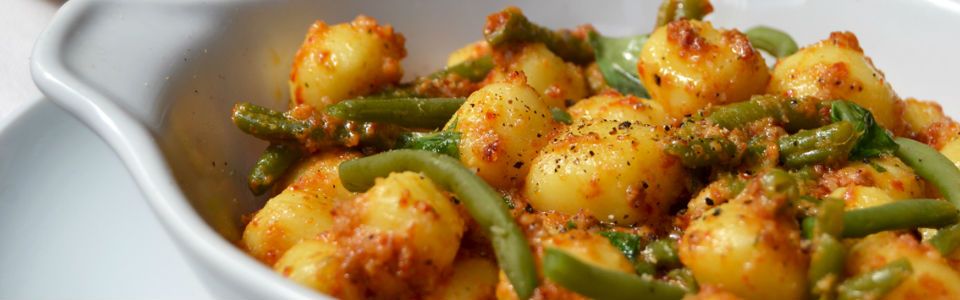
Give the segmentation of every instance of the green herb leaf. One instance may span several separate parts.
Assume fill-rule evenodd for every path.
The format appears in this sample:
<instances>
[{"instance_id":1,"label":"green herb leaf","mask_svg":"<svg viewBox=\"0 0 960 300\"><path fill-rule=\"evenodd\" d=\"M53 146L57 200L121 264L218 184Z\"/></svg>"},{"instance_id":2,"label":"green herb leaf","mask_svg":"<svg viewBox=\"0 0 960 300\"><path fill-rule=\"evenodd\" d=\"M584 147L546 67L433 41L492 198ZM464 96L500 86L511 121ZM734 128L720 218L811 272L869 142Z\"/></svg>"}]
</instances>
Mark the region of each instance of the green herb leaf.
<instances>
[{"instance_id":1,"label":"green herb leaf","mask_svg":"<svg viewBox=\"0 0 960 300\"><path fill-rule=\"evenodd\" d=\"M640 236L630 233L611 231L602 231L598 233L605 237L629 259L633 262L638 253L638 249L640 240Z\"/></svg>"},{"instance_id":2,"label":"green herb leaf","mask_svg":"<svg viewBox=\"0 0 960 300\"><path fill-rule=\"evenodd\" d=\"M898 149L898 147L891 134L886 131L883 127L877 124L870 111L852 102L840 100L833 102L831 106L831 120L834 122L843 121L847 121L852 123L859 134L859 139L851 153L851 159L860 159L874 157L879 155L892 153Z\"/></svg>"},{"instance_id":3,"label":"green herb leaf","mask_svg":"<svg viewBox=\"0 0 960 300\"><path fill-rule=\"evenodd\" d=\"M630 94L645 98L650 97L647 91L643 86L639 78L637 71L637 61L642 47L649 37L645 34L630 37L614 38L610 38L602 36L595 32L590 32L588 38L590 43L594 50L596 62L607 84L621 93L625 95Z\"/></svg>"},{"instance_id":4,"label":"green herb leaf","mask_svg":"<svg viewBox=\"0 0 960 300\"><path fill-rule=\"evenodd\" d=\"M561 108L557 107L551 107L550 109L552 117L554 120L564 124L568 125L572 124L572 116L565 110Z\"/></svg>"},{"instance_id":5,"label":"green herb leaf","mask_svg":"<svg viewBox=\"0 0 960 300\"><path fill-rule=\"evenodd\" d=\"M442 131L440 132L432 132L428 133L414 132L402 135L398 141L397 148L402 149L412 149L425 150L450 156L459 159L459 150L458 146L461 134L455 131Z\"/></svg>"}]
</instances>

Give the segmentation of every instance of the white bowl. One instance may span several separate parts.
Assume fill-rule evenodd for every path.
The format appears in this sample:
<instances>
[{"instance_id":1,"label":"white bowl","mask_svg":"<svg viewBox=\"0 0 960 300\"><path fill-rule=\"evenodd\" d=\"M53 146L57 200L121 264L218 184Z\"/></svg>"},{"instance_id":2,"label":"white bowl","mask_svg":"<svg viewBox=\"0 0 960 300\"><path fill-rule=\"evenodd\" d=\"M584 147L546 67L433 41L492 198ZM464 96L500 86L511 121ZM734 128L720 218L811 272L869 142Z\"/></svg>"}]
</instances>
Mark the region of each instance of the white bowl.
<instances>
[{"instance_id":1,"label":"white bowl","mask_svg":"<svg viewBox=\"0 0 960 300\"><path fill-rule=\"evenodd\" d=\"M252 197L245 187L245 175L265 143L240 133L229 121L230 108L234 102L250 101L280 109L286 106L286 81L291 59L309 24L319 18L331 23L349 21L360 12L378 18L406 35L409 57L403 62L408 74L421 74L441 66L449 52L470 41L480 39L484 16L511 3L522 7L532 20L546 25L567 27L590 22L603 33L614 35L643 33L650 30L659 1L490 1L311 1L192 1L152 0L148 1L74 0L65 4L35 46L32 67L35 82L44 93L96 131L120 156L164 225L213 291L228 299L300 298L323 297L280 277L235 246L241 231L241 216L255 211L265 199ZM960 50L960 3L953 0L862 2L805 1L799 0L767 1L715 1L716 13L708 18L721 27L747 27L763 23L790 32L801 45L823 39L833 30L849 30L857 33L864 48L900 95L941 100L945 109L956 117L960 111L955 85L946 82L960 67L960 60L953 59ZM76 176L98 176L95 172Z\"/></svg>"}]
</instances>

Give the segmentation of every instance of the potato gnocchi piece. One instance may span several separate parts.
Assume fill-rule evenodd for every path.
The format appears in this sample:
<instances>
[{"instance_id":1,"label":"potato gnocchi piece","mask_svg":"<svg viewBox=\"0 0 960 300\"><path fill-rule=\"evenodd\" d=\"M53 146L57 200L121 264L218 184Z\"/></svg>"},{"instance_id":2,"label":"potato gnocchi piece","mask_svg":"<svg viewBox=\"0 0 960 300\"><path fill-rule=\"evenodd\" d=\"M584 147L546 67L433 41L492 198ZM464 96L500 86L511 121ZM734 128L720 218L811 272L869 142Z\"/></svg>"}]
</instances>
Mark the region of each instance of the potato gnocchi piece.
<instances>
[{"instance_id":1,"label":"potato gnocchi piece","mask_svg":"<svg viewBox=\"0 0 960 300\"><path fill-rule=\"evenodd\" d=\"M939 149L960 136L960 126L952 119L944 114L941 106L937 103L929 101L919 101L915 99L908 99L904 102L904 110L902 116L907 134L911 137L919 141L927 143Z\"/></svg>"},{"instance_id":2,"label":"potato gnocchi piece","mask_svg":"<svg viewBox=\"0 0 960 300\"><path fill-rule=\"evenodd\" d=\"M775 67L767 92L793 98L812 97L825 100L842 99L854 102L870 110L879 124L895 132L899 131L902 105L882 72L876 68L860 47L857 37L849 32L833 32L828 39L801 49L796 53L779 61Z\"/></svg>"},{"instance_id":3,"label":"potato gnocchi piece","mask_svg":"<svg viewBox=\"0 0 960 300\"><path fill-rule=\"evenodd\" d=\"M360 282L365 282L368 292L383 296L406 298L423 293L437 281L450 271L465 229L465 223L448 194L442 191L430 180L421 174L411 172L391 173L388 177L377 179L375 185L362 195L336 209L337 226L334 230L336 240L348 250L343 263L345 273Z\"/></svg>"},{"instance_id":4,"label":"potato gnocchi piece","mask_svg":"<svg viewBox=\"0 0 960 300\"><path fill-rule=\"evenodd\" d=\"M538 210L556 211L572 215L582 210L601 220L612 221L623 226L639 222L650 224L661 219L685 189L683 182L685 172L675 157L667 155L659 142L665 134L657 127L624 121L620 122L600 120L569 126L537 155L524 185L524 194L531 205Z\"/></svg>"},{"instance_id":5,"label":"potato gnocchi piece","mask_svg":"<svg viewBox=\"0 0 960 300\"><path fill-rule=\"evenodd\" d=\"M491 49L488 43L484 40L480 40L467 45L461 48L456 50L449 55L446 64L447 68L466 61L476 59L491 53Z\"/></svg>"},{"instance_id":6,"label":"potato gnocchi piece","mask_svg":"<svg viewBox=\"0 0 960 300\"><path fill-rule=\"evenodd\" d=\"M851 186L847 187L842 187L835 190L828 196L844 200L846 209L848 210L866 208L891 203L899 200L891 197L888 193L881 189L875 187L863 186Z\"/></svg>"},{"instance_id":7,"label":"potato gnocchi piece","mask_svg":"<svg viewBox=\"0 0 960 300\"><path fill-rule=\"evenodd\" d=\"M881 298L886 300L903 299L960 299L960 273L950 267L946 260L942 258L936 250L929 246L918 242L910 234L898 235L892 232L882 232L865 237L853 245L847 255L846 269L850 276L854 276L874 270L900 258L905 258L909 260L913 270L912 274L897 287Z\"/></svg>"},{"instance_id":8,"label":"potato gnocchi piece","mask_svg":"<svg viewBox=\"0 0 960 300\"><path fill-rule=\"evenodd\" d=\"M611 92L594 96L580 101L569 108L569 112L576 121L591 120L607 120L636 122L649 125L665 125L671 123L672 119L666 113L661 105L657 102L639 98L631 95L624 96L615 92Z\"/></svg>"},{"instance_id":9,"label":"potato gnocchi piece","mask_svg":"<svg viewBox=\"0 0 960 300\"><path fill-rule=\"evenodd\" d=\"M277 262L274 266L275 271L299 284L306 286L320 292L342 299L363 299L360 289L352 282L348 278L344 277L340 266L341 260L338 254L338 246L333 242L321 239L322 240L305 240L298 243L287 251Z\"/></svg>"},{"instance_id":10,"label":"potato gnocchi piece","mask_svg":"<svg viewBox=\"0 0 960 300\"><path fill-rule=\"evenodd\" d=\"M315 238L332 227L333 222L332 209L337 201L351 197L352 193L346 190L340 183L337 166L344 161L357 157L357 153L331 151L314 156L297 164L287 178L281 181L278 185L289 186L276 196L269 200L261 210L257 212L245 228L241 242L251 255L271 266L288 249L302 240Z\"/></svg>"},{"instance_id":11,"label":"potato gnocchi piece","mask_svg":"<svg viewBox=\"0 0 960 300\"><path fill-rule=\"evenodd\" d=\"M544 102L551 107L565 108L568 102L580 100L588 95L588 86L582 69L574 64L565 62L540 43L525 44L517 53L512 53L513 57L506 66L494 69L493 81L505 81L513 72L521 72L525 74L528 84L541 95Z\"/></svg>"},{"instance_id":12,"label":"potato gnocchi piece","mask_svg":"<svg viewBox=\"0 0 960 300\"><path fill-rule=\"evenodd\" d=\"M499 280L499 269L493 260L477 257L473 258L458 259L453 266L453 274L442 283L438 287L425 297L427 299L438 299L482 300L494 298L496 286Z\"/></svg>"},{"instance_id":13,"label":"potato gnocchi piece","mask_svg":"<svg viewBox=\"0 0 960 300\"><path fill-rule=\"evenodd\" d=\"M940 152L956 165L960 168L960 138L953 140L945 145L940 151Z\"/></svg>"},{"instance_id":14,"label":"potato gnocchi piece","mask_svg":"<svg viewBox=\"0 0 960 300\"><path fill-rule=\"evenodd\" d=\"M641 51L637 68L642 82L649 92L653 100L661 103L669 115L676 118L695 113L709 105L717 105L748 100L751 95L762 94L770 78L768 68L761 54L753 48L746 36L736 30L716 30L711 23L689 20L679 20L659 28L653 32Z\"/></svg>"},{"instance_id":15,"label":"potato gnocchi piece","mask_svg":"<svg viewBox=\"0 0 960 300\"><path fill-rule=\"evenodd\" d=\"M742 195L732 201L710 209L699 218L692 220L679 243L679 256L684 265L690 269L700 284L714 285L746 299L803 299L806 294L806 274L808 259L802 251L800 235L795 221L789 215L776 213L781 207L769 208L759 204L767 200Z\"/></svg>"},{"instance_id":16,"label":"potato gnocchi piece","mask_svg":"<svg viewBox=\"0 0 960 300\"><path fill-rule=\"evenodd\" d=\"M475 171L479 176L492 185L499 188L511 187L523 181L529 169L530 161L536 156L536 151L546 143L549 134L558 124L553 120L548 107L534 89L526 84L523 76L515 73L514 78L507 82L490 84L473 93L455 114L447 127L461 134L459 145L460 159L465 166Z\"/></svg>"},{"instance_id":17,"label":"potato gnocchi piece","mask_svg":"<svg viewBox=\"0 0 960 300\"><path fill-rule=\"evenodd\" d=\"M871 159L867 162L853 162L842 168L826 176L824 180L827 187L831 190L835 190L841 187L855 185L871 187L875 187L886 193L893 199L920 198L925 198L927 188L925 182L908 166L896 157L888 155Z\"/></svg>"},{"instance_id":18,"label":"potato gnocchi piece","mask_svg":"<svg viewBox=\"0 0 960 300\"><path fill-rule=\"evenodd\" d=\"M403 34L395 33L391 25L379 25L375 19L361 15L349 23L344 23L330 26L319 20L311 26L302 45L295 57L288 84L291 96L291 107L302 104L308 104L319 110L347 98L358 97L377 90L384 85L397 83L402 78L403 72L399 61L406 56Z\"/></svg>"}]
</instances>

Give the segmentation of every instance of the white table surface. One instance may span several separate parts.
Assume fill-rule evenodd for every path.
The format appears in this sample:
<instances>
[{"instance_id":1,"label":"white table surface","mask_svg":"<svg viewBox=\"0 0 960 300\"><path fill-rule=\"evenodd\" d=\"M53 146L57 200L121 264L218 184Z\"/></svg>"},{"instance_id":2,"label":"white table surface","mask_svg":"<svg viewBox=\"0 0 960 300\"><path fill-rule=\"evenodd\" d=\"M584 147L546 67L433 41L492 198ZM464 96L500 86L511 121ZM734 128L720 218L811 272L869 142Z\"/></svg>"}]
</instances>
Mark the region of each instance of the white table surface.
<instances>
[{"instance_id":1,"label":"white table surface","mask_svg":"<svg viewBox=\"0 0 960 300\"><path fill-rule=\"evenodd\" d=\"M158 222L120 161L103 141L71 116L45 99L33 84L29 72L30 53L35 39L53 16L62 0L1 0L0 5L0 72L0 126L9 125L0 137L7 144L0 144L0 299L212 299ZM22 128L38 120L50 120L41 128ZM50 149L69 149L69 155L53 155Z\"/></svg>"}]
</instances>

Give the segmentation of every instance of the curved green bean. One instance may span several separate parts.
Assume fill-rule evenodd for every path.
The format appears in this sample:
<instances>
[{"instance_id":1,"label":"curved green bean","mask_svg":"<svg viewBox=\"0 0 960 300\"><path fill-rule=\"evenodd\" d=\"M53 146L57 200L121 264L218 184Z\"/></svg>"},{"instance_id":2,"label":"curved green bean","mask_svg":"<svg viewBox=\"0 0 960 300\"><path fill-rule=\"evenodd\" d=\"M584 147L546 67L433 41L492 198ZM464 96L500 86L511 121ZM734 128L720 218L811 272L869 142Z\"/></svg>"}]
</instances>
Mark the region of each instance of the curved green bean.
<instances>
[{"instance_id":1,"label":"curved green bean","mask_svg":"<svg viewBox=\"0 0 960 300\"><path fill-rule=\"evenodd\" d=\"M683 19L702 20L703 17L712 12L712 6L707 0L664 0L658 10L655 26L655 28L663 26L675 20Z\"/></svg>"},{"instance_id":2,"label":"curved green bean","mask_svg":"<svg viewBox=\"0 0 960 300\"><path fill-rule=\"evenodd\" d=\"M538 285L537 273L531 249L521 228L516 224L500 194L475 174L461 165L456 159L443 155L421 150L394 150L344 162L339 167L340 178L345 188L355 192L365 191L373 185L376 178L386 176L393 172L412 171L424 173L434 182L455 194L476 222L490 238L499 264L521 299L528 299Z\"/></svg>"},{"instance_id":3,"label":"curved green bean","mask_svg":"<svg viewBox=\"0 0 960 300\"><path fill-rule=\"evenodd\" d=\"M935 186L938 190L945 198L956 206L960 208L960 170L947 158L935 149L927 145L908 138L896 138L895 141L899 146L895 153L896 156L913 169L921 177Z\"/></svg>"},{"instance_id":4,"label":"curved green bean","mask_svg":"<svg viewBox=\"0 0 960 300\"><path fill-rule=\"evenodd\" d=\"M484 36L487 42L493 47L499 47L505 45L517 43L536 42L543 43L549 50L565 60L580 64L588 63L594 60L593 49L585 38L574 36L570 31L564 30L555 31L533 23L517 8L508 8L500 12L487 16L487 22L484 28Z\"/></svg>"},{"instance_id":5,"label":"curved green bean","mask_svg":"<svg viewBox=\"0 0 960 300\"><path fill-rule=\"evenodd\" d=\"M569 290L590 298L601 299L681 299L685 293L684 289L673 285L639 276L606 269L590 265L558 249L552 248L546 248L543 260L543 272L547 278Z\"/></svg>"},{"instance_id":6,"label":"curved green bean","mask_svg":"<svg viewBox=\"0 0 960 300\"><path fill-rule=\"evenodd\" d=\"M345 100L327 107L327 113L338 118L354 121L386 123L415 128L438 128L444 125L466 100L462 98L373 98L371 99L357 99Z\"/></svg>"},{"instance_id":7,"label":"curved green bean","mask_svg":"<svg viewBox=\"0 0 960 300\"><path fill-rule=\"evenodd\" d=\"M261 195L268 191L274 184L286 171L291 166L303 156L303 150L300 146L287 143L271 143L256 162L248 178L248 187L254 195Z\"/></svg>"},{"instance_id":8,"label":"curved green bean","mask_svg":"<svg viewBox=\"0 0 960 300\"><path fill-rule=\"evenodd\" d=\"M344 122L327 120L326 118L314 117L307 120L300 120L270 109L249 103L238 103L233 107L232 120L237 127L246 133L258 138L273 142L298 142L310 152L320 148L331 146L364 147L370 147L378 149L387 149L393 146L399 136L407 130L393 125L351 121Z\"/></svg>"},{"instance_id":9,"label":"curved green bean","mask_svg":"<svg viewBox=\"0 0 960 300\"><path fill-rule=\"evenodd\" d=\"M494 67L493 59L491 55L486 55L473 59L469 59L457 64L431 74L426 77L430 79L436 79L443 78L450 75L456 75L472 82L478 82L483 80Z\"/></svg>"},{"instance_id":10,"label":"curved green bean","mask_svg":"<svg viewBox=\"0 0 960 300\"><path fill-rule=\"evenodd\" d=\"M681 266L676 247L676 241L669 239L658 239L647 244L644 248L641 253L644 260L653 264L659 268L664 269L672 269Z\"/></svg>"},{"instance_id":11,"label":"curved green bean","mask_svg":"<svg viewBox=\"0 0 960 300\"><path fill-rule=\"evenodd\" d=\"M843 214L843 237L862 237L873 233L890 230L896 230L916 228L937 228L957 223L958 219L958 211L956 207L946 201L931 199L906 199L882 205L848 211Z\"/></svg>"},{"instance_id":12,"label":"curved green bean","mask_svg":"<svg viewBox=\"0 0 960 300\"><path fill-rule=\"evenodd\" d=\"M742 160L745 151L739 147L736 143L725 137L705 137L703 138L695 138L690 140L680 139L673 141L666 146L666 151L680 159L681 164L690 168L695 168L713 166L731 166L739 164Z\"/></svg>"},{"instance_id":13,"label":"curved green bean","mask_svg":"<svg viewBox=\"0 0 960 300\"><path fill-rule=\"evenodd\" d=\"M895 288L913 272L910 262L906 259L899 259L881 268L846 280L838 286L839 300L870 299L879 299L886 294Z\"/></svg>"},{"instance_id":14,"label":"curved green bean","mask_svg":"<svg viewBox=\"0 0 960 300\"><path fill-rule=\"evenodd\" d=\"M754 47L765 51L778 58L782 58L790 55L798 51L798 46L791 36L784 32L767 26L757 26L747 30L745 34L748 38Z\"/></svg>"},{"instance_id":15,"label":"curved green bean","mask_svg":"<svg viewBox=\"0 0 960 300\"><path fill-rule=\"evenodd\" d=\"M843 245L832 235L824 234L817 237L815 241L808 273L808 278L811 284L811 292L816 295L830 295L834 287L838 284L843 271L846 251Z\"/></svg>"},{"instance_id":16,"label":"curved green bean","mask_svg":"<svg viewBox=\"0 0 960 300\"><path fill-rule=\"evenodd\" d=\"M948 226L940 229L928 242L939 251L942 255L947 256L960 246L960 224Z\"/></svg>"}]
</instances>

